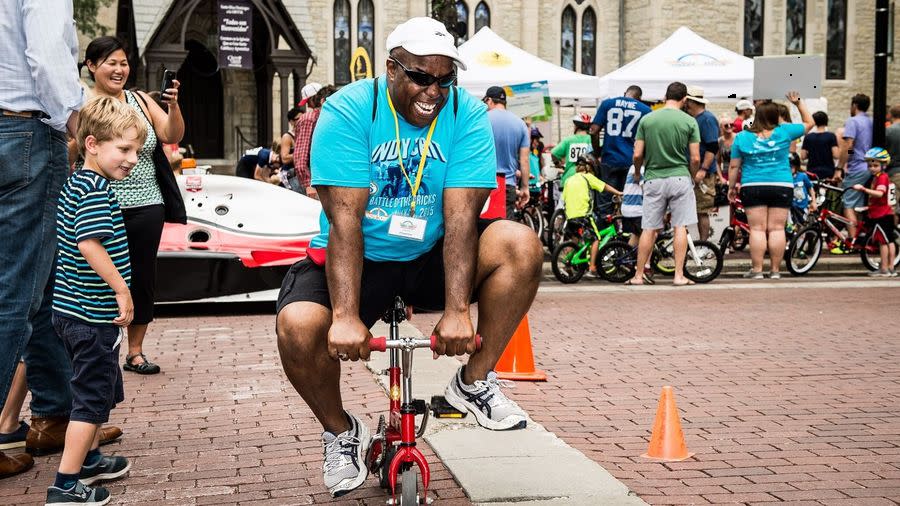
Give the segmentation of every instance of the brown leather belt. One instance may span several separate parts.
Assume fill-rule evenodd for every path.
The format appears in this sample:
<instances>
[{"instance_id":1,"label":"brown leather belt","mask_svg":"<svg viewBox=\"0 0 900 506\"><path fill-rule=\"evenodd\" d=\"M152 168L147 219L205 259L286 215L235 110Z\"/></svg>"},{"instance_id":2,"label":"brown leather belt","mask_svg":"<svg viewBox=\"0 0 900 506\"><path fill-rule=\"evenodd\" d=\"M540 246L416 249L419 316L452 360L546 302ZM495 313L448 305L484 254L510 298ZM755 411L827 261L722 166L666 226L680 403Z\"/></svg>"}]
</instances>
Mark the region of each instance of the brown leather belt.
<instances>
[{"instance_id":1,"label":"brown leather belt","mask_svg":"<svg viewBox=\"0 0 900 506\"><path fill-rule=\"evenodd\" d=\"M0 109L0 113L4 116L10 116L23 118L38 119L49 117L44 113L40 111L23 111L19 112Z\"/></svg>"}]
</instances>

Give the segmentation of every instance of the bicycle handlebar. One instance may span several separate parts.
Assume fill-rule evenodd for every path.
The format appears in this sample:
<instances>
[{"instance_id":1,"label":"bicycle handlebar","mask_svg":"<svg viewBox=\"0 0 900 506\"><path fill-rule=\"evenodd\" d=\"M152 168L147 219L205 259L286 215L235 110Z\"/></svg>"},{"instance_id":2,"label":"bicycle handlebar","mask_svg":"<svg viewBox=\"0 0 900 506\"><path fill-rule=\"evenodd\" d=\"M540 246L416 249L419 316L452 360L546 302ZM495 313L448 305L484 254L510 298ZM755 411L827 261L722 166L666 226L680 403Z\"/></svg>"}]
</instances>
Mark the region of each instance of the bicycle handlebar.
<instances>
[{"instance_id":1,"label":"bicycle handlebar","mask_svg":"<svg viewBox=\"0 0 900 506\"><path fill-rule=\"evenodd\" d=\"M388 349L411 348L428 348L435 350L437 342L437 336L433 335L428 338L419 339L409 338L403 338L396 340L389 340L384 336L370 338L369 347L371 351L376 351L383 352ZM482 340L481 336L476 334L475 339L476 350L480 349L482 344Z\"/></svg>"},{"instance_id":2,"label":"bicycle handlebar","mask_svg":"<svg viewBox=\"0 0 900 506\"><path fill-rule=\"evenodd\" d=\"M828 190L836 191L840 193L842 193L846 190L844 188L838 187L821 182L816 183L820 188L824 188Z\"/></svg>"}]
</instances>

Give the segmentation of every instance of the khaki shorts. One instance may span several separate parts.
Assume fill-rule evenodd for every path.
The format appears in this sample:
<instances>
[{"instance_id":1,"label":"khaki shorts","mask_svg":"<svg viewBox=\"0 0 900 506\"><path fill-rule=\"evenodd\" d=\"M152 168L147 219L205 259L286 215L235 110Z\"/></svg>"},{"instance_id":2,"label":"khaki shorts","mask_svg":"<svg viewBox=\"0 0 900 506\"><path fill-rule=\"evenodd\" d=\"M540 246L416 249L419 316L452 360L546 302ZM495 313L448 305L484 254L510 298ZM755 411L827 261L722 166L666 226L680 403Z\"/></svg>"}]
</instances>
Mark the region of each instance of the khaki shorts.
<instances>
[{"instance_id":1,"label":"khaki shorts","mask_svg":"<svg viewBox=\"0 0 900 506\"><path fill-rule=\"evenodd\" d=\"M715 201L717 177L716 174L708 174L703 180L701 184L694 184L694 190L696 202L696 208L698 213L707 213L715 209ZM705 187L706 191L701 190L701 187Z\"/></svg>"}]
</instances>

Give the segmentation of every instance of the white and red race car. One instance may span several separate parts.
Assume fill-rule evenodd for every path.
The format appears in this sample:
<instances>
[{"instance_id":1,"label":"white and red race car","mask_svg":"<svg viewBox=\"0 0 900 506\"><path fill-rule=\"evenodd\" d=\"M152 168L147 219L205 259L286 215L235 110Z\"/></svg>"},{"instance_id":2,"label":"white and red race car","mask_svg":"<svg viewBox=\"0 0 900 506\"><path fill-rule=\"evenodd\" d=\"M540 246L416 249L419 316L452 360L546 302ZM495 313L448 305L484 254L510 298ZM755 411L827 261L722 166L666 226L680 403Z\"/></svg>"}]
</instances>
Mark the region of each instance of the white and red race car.
<instances>
[{"instance_id":1,"label":"white and red race car","mask_svg":"<svg viewBox=\"0 0 900 506\"><path fill-rule=\"evenodd\" d=\"M317 201L282 187L251 179L219 175L176 176L186 205L187 225L167 223L164 228L158 255L156 302L192 301L278 289L289 266L305 257L308 243L319 231L319 217L322 205Z\"/></svg>"}]
</instances>

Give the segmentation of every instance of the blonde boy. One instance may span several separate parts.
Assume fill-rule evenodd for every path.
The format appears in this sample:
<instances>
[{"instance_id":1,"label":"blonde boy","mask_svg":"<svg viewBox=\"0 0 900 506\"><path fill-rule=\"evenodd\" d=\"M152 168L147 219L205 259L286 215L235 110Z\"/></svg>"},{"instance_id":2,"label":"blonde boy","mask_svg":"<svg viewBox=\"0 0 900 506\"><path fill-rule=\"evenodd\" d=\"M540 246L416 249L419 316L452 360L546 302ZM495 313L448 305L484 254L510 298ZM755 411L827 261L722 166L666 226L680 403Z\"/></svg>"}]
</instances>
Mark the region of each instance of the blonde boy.
<instances>
[{"instance_id":1,"label":"blonde boy","mask_svg":"<svg viewBox=\"0 0 900 506\"><path fill-rule=\"evenodd\" d=\"M129 289L130 267L127 240L120 207L108 180L123 180L137 163L138 153L147 135L146 125L130 106L114 98L102 96L91 99L80 112L76 139L79 151L84 159L84 168L72 174L61 191L57 213L58 260L56 269L53 306L53 323L69 354L73 369L71 384L73 403L63 453L54 485L48 488L46 504L76 504L101 505L109 502L109 492L103 487L90 488L94 482L119 478L128 472L131 463L123 457L102 456L98 447L99 427L108 421L110 410L124 399L121 370L118 366L119 347L123 330L133 318L133 305Z\"/></svg>"}]
</instances>

